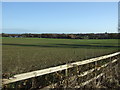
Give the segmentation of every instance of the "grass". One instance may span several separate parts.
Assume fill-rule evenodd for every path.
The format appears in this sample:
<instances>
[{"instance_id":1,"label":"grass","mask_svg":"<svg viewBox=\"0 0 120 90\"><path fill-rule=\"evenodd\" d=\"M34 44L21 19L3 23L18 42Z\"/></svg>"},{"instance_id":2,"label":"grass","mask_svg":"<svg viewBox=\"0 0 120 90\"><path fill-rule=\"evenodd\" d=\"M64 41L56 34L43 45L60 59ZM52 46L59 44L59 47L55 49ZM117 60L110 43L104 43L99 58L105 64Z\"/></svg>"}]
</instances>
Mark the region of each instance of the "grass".
<instances>
[{"instance_id":1,"label":"grass","mask_svg":"<svg viewBox=\"0 0 120 90\"><path fill-rule=\"evenodd\" d=\"M118 51L118 50L120 47L118 44L118 40L116 39L81 39L83 40L77 39L55 39L37 38L4 38L6 37L2 38L2 63L3 73L17 74L25 72L33 71L34 70L38 70L49 67L67 63L75 61L78 61L94 57L99 56L106 54L112 53Z\"/></svg>"}]
</instances>

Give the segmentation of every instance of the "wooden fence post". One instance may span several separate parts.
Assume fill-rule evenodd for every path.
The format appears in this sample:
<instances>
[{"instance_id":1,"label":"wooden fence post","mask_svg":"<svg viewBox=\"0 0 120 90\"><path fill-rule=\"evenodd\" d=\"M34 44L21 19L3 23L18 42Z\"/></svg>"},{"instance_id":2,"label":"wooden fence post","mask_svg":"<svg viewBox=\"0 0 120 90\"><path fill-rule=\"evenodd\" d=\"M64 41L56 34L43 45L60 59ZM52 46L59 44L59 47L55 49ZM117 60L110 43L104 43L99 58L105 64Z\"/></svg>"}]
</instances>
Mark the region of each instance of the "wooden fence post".
<instances>
[{"instance_id":1,"label":"wooden fence post","mask_svg":"<svg viewBox=\"0 0 120 90\"><path fill-rule=\"evenodd\" d=\"M68 63L67 65L66 63L67 67L65 71L65 75L66 79L65 78L66 88L68 87Z\"/></svg>"}]
</instances>

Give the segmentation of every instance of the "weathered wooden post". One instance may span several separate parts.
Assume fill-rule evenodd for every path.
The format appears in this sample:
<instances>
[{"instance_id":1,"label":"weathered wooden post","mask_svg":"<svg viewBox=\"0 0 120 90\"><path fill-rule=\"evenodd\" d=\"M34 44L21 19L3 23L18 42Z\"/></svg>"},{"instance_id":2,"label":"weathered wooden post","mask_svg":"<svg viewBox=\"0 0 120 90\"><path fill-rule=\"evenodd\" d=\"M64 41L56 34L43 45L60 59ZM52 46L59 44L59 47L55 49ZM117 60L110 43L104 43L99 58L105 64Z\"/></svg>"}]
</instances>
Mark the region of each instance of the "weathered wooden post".
<instances>
[{"instance_id":1,"label":"weathered wooden post","mask_svg":"<svg viewBox=\"0 0 120 90\"><path fill-rule=\"evenodd\" d=\"M65 68L65 72L66 80L65 78L66 87L67 89L68 85L68 66L69 68L68 64L66 64L67 66L66 70Z\"/></svg>"}]
</instances>

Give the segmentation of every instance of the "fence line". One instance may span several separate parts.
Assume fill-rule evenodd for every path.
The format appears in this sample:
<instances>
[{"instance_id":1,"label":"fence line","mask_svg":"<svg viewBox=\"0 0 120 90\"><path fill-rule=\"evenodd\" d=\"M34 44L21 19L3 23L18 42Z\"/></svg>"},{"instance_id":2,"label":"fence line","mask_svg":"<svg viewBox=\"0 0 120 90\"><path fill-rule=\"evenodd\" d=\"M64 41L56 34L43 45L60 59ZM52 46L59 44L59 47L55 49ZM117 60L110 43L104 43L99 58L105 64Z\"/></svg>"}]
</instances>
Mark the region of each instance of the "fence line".
<instances>
[{"instance_id":1,"label":"fence line","mask_svg":"<svg viewBox=\"0 0 120 90\"><path fill-rule=\"evenodd\" d=\"M90 73L91 73L96 70L96 68L92 68L94 69L91 69L82 73L83 74L78 75L78 77L82 77ZM97 68L97 70L99 70L104 67L105 67L111 63L115 63L117 60L118 59L114 59L113 61L105 64L100 67Z\"/></svg>"},{"instance_id":2,"label":"fence line","mask_svg":"<svg viewBox=\"0 0 120 90\"><path fill-rule=\"evenodd\" d=\"M74 87L77 88L81 88L79 87L84 86L97 79L105 75L106 71L105 73L101 73L95 77L89 80L82 83L81 84L81 85ZM113 66L112 68L114 68ZM116 65L115 64L115 66L116 66Z\"/></svg>"},{"instance_id":3,"label":"fence line","mask_svg":"<svg viewBox=\"0 0 120 90\"><path fill-rule=\"evenodd\" d=\"M3 79L2 82L3 86L5 84L7 84L19 81L31 78L44 75L47 74L59 71L66 70L66 69L74 67L75 65L79 65L77 66L82 65L94 62L105 59L115 56L120 54L120 52L116 52L116 53L111 54L99 57L86 60L81 61L68 64L58 66L45 69L41 70L34 71L26 73L15 75L11 78L7 79Z\"/></svg>"},{"instance_id":4,"label":"fence line","mask_svg":"<svg viewBox=\"0 0 120 90\"><path fill-rule=\"evenodd\" d=\"M116 59L112 60L112 61L105 64L97 68L94 68L84 72L81 73L83 74L77 75L78 78L79 76L79 78L87 75L91 73L97 69L97 70L101 70L100 69L105 67L109 65L110 63L114 63L117 62L117 59ZM105 74L106 73L100 73L99 75L89 80L82 83L81 84L80 86L76 86L75 88L80 88L80 87L85 85L96 79L97 79ZM50 87L55 86L58 84L56 83L53 84L43 88L42 90L44 90L48 88L52 88ZM73 78L77 76L72 76L69 78Z\"/></svg>"}]
</instances>

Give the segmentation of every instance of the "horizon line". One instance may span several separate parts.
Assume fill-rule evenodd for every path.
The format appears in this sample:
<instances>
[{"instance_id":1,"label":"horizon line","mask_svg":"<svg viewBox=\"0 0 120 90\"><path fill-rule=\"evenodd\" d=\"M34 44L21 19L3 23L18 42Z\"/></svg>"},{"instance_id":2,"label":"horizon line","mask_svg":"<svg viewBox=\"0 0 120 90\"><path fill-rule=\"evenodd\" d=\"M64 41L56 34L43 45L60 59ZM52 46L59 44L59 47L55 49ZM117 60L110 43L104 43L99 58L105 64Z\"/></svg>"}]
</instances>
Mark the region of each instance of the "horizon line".
<instances>
[{"instance_id":1,"label":"horizon line","mask_svg":"<svg viewBox=\"0 0 120 90\"><path fill-rule=\"evenodd\" d=\"M29 33L5 33L4 32L0 33L0 34L4 33L5 34L100 34L109 33L107 34L112 33L120 33L118 32L103 32L91 33L71 33L73 32L67 33L33 33L27 32Z\"/></svg>"}]
</instances>

